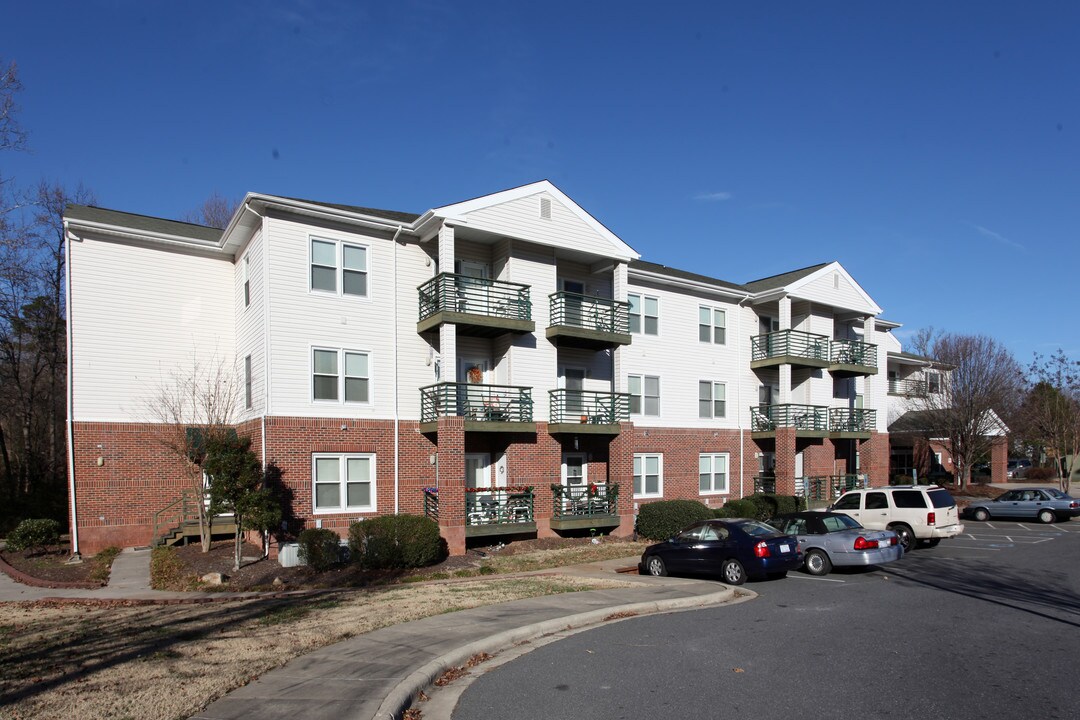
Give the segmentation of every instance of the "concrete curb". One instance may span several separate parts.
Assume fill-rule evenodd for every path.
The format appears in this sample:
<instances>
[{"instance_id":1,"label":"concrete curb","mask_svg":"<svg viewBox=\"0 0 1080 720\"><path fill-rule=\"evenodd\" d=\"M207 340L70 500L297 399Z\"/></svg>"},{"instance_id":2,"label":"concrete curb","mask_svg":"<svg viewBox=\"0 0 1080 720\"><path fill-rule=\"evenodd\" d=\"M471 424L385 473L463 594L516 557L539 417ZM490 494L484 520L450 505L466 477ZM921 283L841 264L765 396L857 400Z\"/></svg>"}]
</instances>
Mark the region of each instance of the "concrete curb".
<instances>
[{"instance_id":1,"label":"concrete curb","mask_svg":"<svg viewBox=\"0 0 1080 720\"><path fill-rule=\"evenodd\" d=\"M430 661L416 670L395 686L383 701L374 717L378 720L385 717L394 720L413 705L420 692L429 686L448 669L465 664L469 658L480 653L494 654L524 642L565 630L578 629L600 624L613 615L628 613L638 616L718 605L734 600L740 594L728 587L721 591L704 595L673 599L625 604L561 617L505 631L461 646Z\"/></svg>"}]
</instances>

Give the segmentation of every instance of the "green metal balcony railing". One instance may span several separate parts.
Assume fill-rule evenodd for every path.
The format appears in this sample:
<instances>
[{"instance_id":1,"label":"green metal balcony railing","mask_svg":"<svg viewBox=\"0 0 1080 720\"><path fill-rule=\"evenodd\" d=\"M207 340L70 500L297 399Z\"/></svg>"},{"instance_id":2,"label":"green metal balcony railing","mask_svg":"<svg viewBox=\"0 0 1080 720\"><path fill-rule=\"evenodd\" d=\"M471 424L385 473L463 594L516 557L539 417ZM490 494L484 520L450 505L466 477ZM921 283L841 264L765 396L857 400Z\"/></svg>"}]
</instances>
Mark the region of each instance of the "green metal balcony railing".
<instances>
[{"instance_id":1,"label":"green metal balcony railing","mask_svg":"<svg viewBox=\"0 0 1080 720\"><path fill-rule=\"evenodd\" d=\"M906 379L900 380L891 378L888 382L888 394L910 397L923 397L927 396L928 384L925 380Z\"/></svg>"},{"instance_id":2,"label":"green metal balcony railing","mask_svg":"<svg viewBox=\"0 0 1080 720\"><path fill-rule=\"evenodd\" d=\"M533 422L533 408L532 389L528 387L464 383L440 383L421 388L421 423L433 422L442 416L460 416L473 421L508 422Z\"/></svg>"},{"instance_id":3,"label":"green metal balcony railing","mask_svg":"<svg viewBox=\"0 0 1080 720\"><path fill-rule=\"evenodd\" d=\"M859 408L829 408L829 432L870 432L876 429L876 410Z\"/></svg>"},{"instance_id":4,"label":"green metal balcony railing","mask_svg":"<svg viewBox=\"0 0 1080 720\"><path fill-rule=\"evenodd\" d=\"M454 312L520 320L531 320L531 303L528 285L448 273L441 273L419 287L419 317L420 322L440 312Z\"/></svg>"},{"instance_id":5,"label":"green metal balcony railing","mask_svg":"<svg viewBox=\"0 0 1080 720\"><path fill-rule=\"evenodd\" d=\"M852 340L832 340L830 346L830 363L844 365L855 365L877 367L877 345Z\"/></svg>"},{"instance_id":6,"label":"green metal balcony railing","mask_svg":"<svg viewBox=\"0 0 1080 720\"><path fill-rule=\"evenodd\" d=\"M601 484L590 483L586 485L575 486L551 485L553 496L553 518L559 519L568 518L576 519L604 515L618 515L618 483Z\"/></svg>"},{"instance_id":7,"label":"green metal balcony railing","mask_svg":"<svg viewBox=\"0 0 1080 720\"><path fill-rule=\"evenodd\" d=\"M629 394L593 391L560 389L549 391L550 399L550 424L562 423L613 424L629 421Z\"/></svg>"},{"instance_id":8,"label":"green metal balcony railing","mask_svg":"<svg viewBox=\"0 0 1080 720\"><path fill-rule=\"evenodd\" d=\"M487 488L465 487L465 495L466 527L482 526L510 526L535 522L534 507L535 494L532 487ZM506 531L513 532L513 528Z\"/></svg>"},{"instance_id":9,"label":"green metal balcony railing","mask_svg":"<svg viewBox=\"0 0 1080 720\"><path fill-rule=\"evenodd\" d=\"M629 303L604 298L594 297L563 291L549 295L551 319L549 323L553 326L567 326L600 332L629 334Z\"/></svg>"},{"instance_id":10,"label":"green metal balcony railing","mask_svg":"<svg viewBox=\"0 0 1080 720\"><path fill-rule=\"evenodd\" d=\"M810 501L832 501L848 490L870 486L867 476L853 474L844 475L814 476L805 478L805 496Z\"/></svg>"},{"instance_id":11,"label":"green metal balcony railing","mask_svg":"<svg viewBox=\"0 0 1080 720\"><path fill-rule=\"evenodd\" d=\"M829 363L829 340L827 336L792 330L782 330L752 337L752 349L751 360L756 361L779 357L794 357Z\"/></svg>"},{"instance_id":12,"label":"green metal balcony railing","mask_svg":"<svg viewBox=\"0 0 1080 720\"><path fill-rule=\"evenodd\" d=\"M423 511L425 516L438 522L439 518L439 503L438 488L434 487L429 487L423 489Z\"/></svg>"},{"instance_id":13,"label":"green metal balcony railing","mask_svg":"<svg viewBox=\"0 0 1080 720\"><path fill-rule=\"evenodd\" d=\"M792 404L782 404L780 405L752 406L751 411L752 430L756 432L771 431L781 427L793 427L798 430L821 431L828 431L828 408L824 406L819 406Z\"/></svg>"}]
</instances>

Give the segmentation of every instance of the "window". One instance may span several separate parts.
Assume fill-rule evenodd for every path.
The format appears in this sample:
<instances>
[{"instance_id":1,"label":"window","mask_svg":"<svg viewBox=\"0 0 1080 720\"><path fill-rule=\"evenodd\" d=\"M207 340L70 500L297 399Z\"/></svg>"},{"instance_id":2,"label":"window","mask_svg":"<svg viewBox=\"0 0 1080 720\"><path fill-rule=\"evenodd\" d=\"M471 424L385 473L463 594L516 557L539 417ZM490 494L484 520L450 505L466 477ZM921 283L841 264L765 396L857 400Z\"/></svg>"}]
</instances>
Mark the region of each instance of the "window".
<instances>
[{"instance_id":1,"label":"window","mask_svg":"<svg viewBox=\"0 0 1080 720\"><path fill-rule=\"evenodd\" d=\"M649 416L660 416L660 378L655 376L628 375L628 386L630 413Z\"/></svg>"},{"instance_id":2,"label":"window","mask_svg":"<svg viewBox=\"0 0 1080 720\"><path fill-rule=\"evenodd\" d=\"M860 506L861 494L857 493L853 493L842 496L832 507L837 510L859 510Z\"/></svg>"},{"instance_id":3,"label":"window","mask_svg":"<svg viewBox=\"0 0 1080 720\"><path fill-rule=\"evenodd\" d=\"M249 255L245 255L243 259L243 286L244 304L246 308L250 303L250 278Z\"/></svg>"},{"instance_id":4,"label":"window","mask_svg":"<svg viewBox=\"0 0 1080 720\"><path fill-rule=\"evenodd\" d=\"M724 310L700 306L699 311L699 340L706 343L721 344L726 344L726 314Z\"/></svg>"},{"instance_id":5,"label":"window","mask_svg":"<svg viewBox=\"0 0 1080 720\"><path fill-rule=\"evenodd\" d=\"M654 297L644 296L637 294L628 294L627 298L630 306L629 311L629 328L631 333L653 335L658 335L658 299Z\"/></svg>"},{"instance_id":6,"label":"window","mask_svg":"<svg viewBox=\"0 0 1080 720\"><path fill-rule=\"evenodd\" d=\"M728 493L728 470L729 456L726 452L717 454L699 454L699 490L701 494Z\"/></svg>"},{"instance_id":7,"label":"window","mask_svg":"<svg viewBox=\"0 0 1080 720\"><path fill-rule=\"evenodd\" d=\"M375 511L375 458L374 454L348 455L330 455L318 454L313 456L313 508L316 513L322 513L352 511Z\"/></svg>"},{"instance_id":8,"label":"window","mask_svg":"<svg viewBox=\"0 0 1080 720\"><path fill-rule=\"evenodd\" d=\"M323 349L315 348L313 352L313 399L317 401L328 401L337 402L342 397L346 403L370 403L370 358L368 353L352 351L340 351L336 349ZM343 363L339 360L344 355Z\"/></svg>"},{"instance_id":9,"label":"window","mask_svg":"<svg viewBox=\"0 0 1080 720\"><path fill-rule=\"evenodd\" d=\"M939 373L929 373L926 375L927 381L928 392L936 394L941 392L941 379Z\"/></svg>"},{"instance_id":10,"label":"window","mask_svg":"<svg viewBox=\"0 0 1080 720\"><path fill-rule=\"evenodd\" d=\"M368 247L323 239L311 238L310 273L310 285L312 290L327 292L337 294L340 285L340 294L367 297L368 293Z\"/></svg>"},{"instance_id":11,"label":"window","mask_svg":"<svg viewBox=\"0 0 1080 720\"><path fill-rule=\"evenodd\" d=\"M635 454L633 462L634 480L634 497L663 497L662 454Z\"/></svg>"},{"instance_id":12,"label":"window","mask_svg":"<svg viewBox=\"0 0 1080 720\"><path fill-rule=\"evenodd\" d=\"M877 492L866 493L865 509L869 510L876 509L888 509L889 505L885 493Z\"/></svg>"},{"instance_id":13,"label":"window","mask_svg":"<svg viewBox=\"0 0 1080 720\"><path fill-rule=\"evenodd\" d=\"M249 355L244 358L244 387L245 409L252 409L252 373L251 356Z\"/></svg>"},{"instance_id":14,"label":"window","mask_svg":"<svg viewBox=\"0 0 1080 720\"><path fill-rule=\"evenodd\" d=\"M724 418L726 414L726 388L725 383L709 381L699 381L699 418Z\"/></svg>"},{"instance_id":15,"label":"window","mask_svg":"<svg viewBox=\"0 0 1080 720\"><path fill-rule=\"evenodd\" d=\"M893 502L897 508L912 508L919 509L926 508L927 504L922 490L899 490L892 493Z\"/></svg>"}]
</instances>

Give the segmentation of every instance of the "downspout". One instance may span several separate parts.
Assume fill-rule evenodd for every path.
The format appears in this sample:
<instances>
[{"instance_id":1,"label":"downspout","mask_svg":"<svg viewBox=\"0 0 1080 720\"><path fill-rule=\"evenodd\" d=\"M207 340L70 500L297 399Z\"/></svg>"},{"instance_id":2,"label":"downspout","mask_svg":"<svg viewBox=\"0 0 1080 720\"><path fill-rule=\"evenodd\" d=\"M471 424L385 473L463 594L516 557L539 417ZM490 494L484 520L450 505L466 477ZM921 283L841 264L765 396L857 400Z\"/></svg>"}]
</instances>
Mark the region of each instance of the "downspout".
<instances>
[{"instance_id":1,"label":"downspout","mask_svg":"<svg viewBox=\"0 0 1080 720\"><path fill-rule=\"evenodd\" d=\"M67 403L66 433L69 492L71 516L72 559L80 558L76 495L73 432L73 423L72 334L71 274L70 269L72 235L68 229L68 224L66 219L63 223L65 234L65 297L66 307L65 338L67 359L66 387Z\"/></svg>"},{"instance_id":2,"label":"downspout","mask_svg":"<svg viewBox=\"0 0 1080 720\"><path fill-rule=\"evenodd\" d=\"M739 421L739 498L744 497L744 464L745 446L744 442L745 422ZM749 297L745 297L736 304L739 309L737 315L737 365L740 375L744 372L742 361L742 342L741 327L743 303L747 301ZM741 391L744 383L741 379L737 386L737 400L740 416L743 410Z\"/></svg>"},{"instance_id":3,"label":"downspout","mask_svg":"<svg viewBox=\"0 0 1080 720\"><path fill-rule=\"evenodd\" d=\"M394 440L394 515L399 513L400 446L399 434L400 426L399 403L399 345L398 341L399 325L398 304L399 290L395 281L394 289L393 336L394 344L393 410ZM393 275L396 280L398 276L398 250L397 239L403 229L403 225L399 225L392 238L393 256Z\"/></svg>"}]
</instances>

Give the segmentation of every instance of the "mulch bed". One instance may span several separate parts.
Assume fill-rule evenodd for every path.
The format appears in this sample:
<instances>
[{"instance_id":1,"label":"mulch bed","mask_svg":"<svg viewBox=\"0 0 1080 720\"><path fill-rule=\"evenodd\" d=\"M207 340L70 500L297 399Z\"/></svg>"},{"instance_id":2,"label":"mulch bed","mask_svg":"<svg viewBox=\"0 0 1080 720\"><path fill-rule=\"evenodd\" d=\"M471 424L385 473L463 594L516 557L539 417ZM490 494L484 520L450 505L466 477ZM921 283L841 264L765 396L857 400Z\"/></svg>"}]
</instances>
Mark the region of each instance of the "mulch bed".
<instances>
[{"instance_id":1,"label":"mulch bed","mask_svg":"<svg viewBox=\"0 0 1080 720\"><path fill-rule=\"evenodd\" d=\"M50 588L79 587L91 588L103 586L107 578L102 579L97 564L90 558L85 559L82 563L66 564L71 555L69 546L51 546L43 553L38 550L11 551L6 549L0 555L0 559L16 572L8 572L16 581Z\"/></svg>"}]
</instances>

